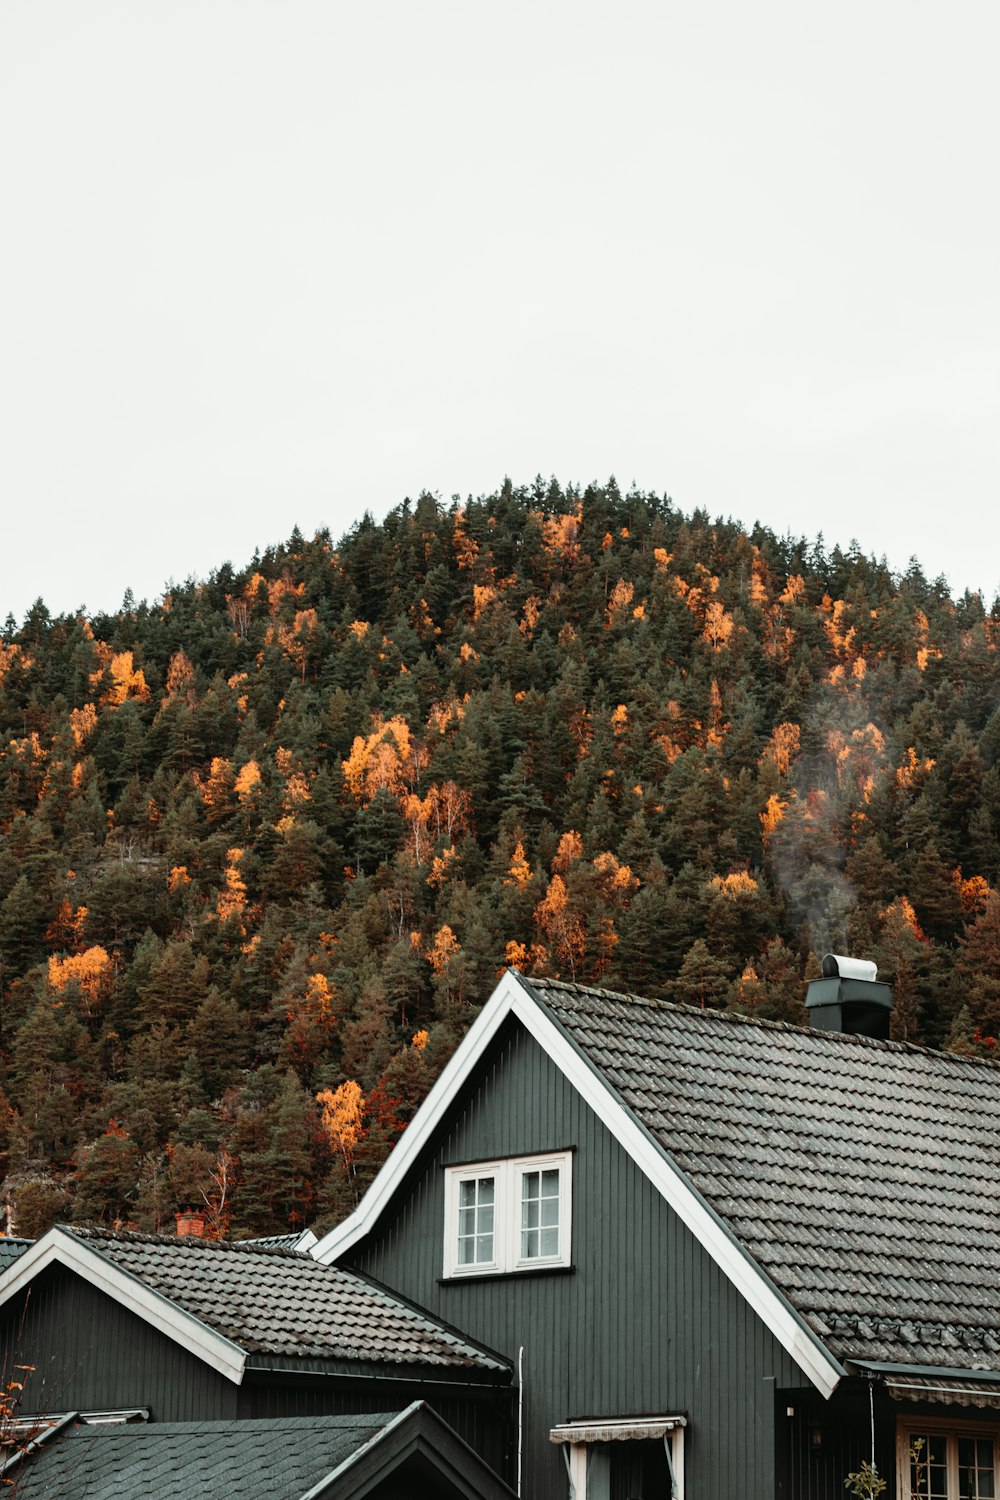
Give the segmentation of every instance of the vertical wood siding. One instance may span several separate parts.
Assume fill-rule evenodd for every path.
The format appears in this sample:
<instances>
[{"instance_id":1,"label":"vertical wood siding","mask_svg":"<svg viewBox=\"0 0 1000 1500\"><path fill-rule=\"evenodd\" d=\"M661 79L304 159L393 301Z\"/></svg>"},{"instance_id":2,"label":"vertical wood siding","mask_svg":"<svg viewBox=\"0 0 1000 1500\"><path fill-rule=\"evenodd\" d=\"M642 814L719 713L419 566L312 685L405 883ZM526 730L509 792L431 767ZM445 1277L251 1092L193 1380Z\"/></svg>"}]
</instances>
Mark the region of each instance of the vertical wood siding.
<instances>
[{"instance_id":1,"label":"vertical wood siding","mask_svg":"<svg viewBox=\"0 0 1000 1500\"><path fill-rule=\"evenodd\" d=\"M339 1382L298 1383L272 1381L263 1376L248 1376L238 1394L237 1416L253 1419L398 1411L416 1399L425 1399L430 1407L497 1472L503 1472L512 1452L511 1397L509 1390L475 1396L450 1395L437 1389L422 1390L417 1383L405 1390L390 1382L380 1383L369 1380L353 1389Z\"/></svg>"},{"instance_id":2,"label":"vertical wood siding","mask_svg":"<svg viewBox=\"0 0 1000 1500\"><path fill-rule=\"evenodd\" d=\"M348 1258L354 1264L515 1361L524 1345L525 1500L551 1500L568 1492L562 1456L547 1438L553 1424L577 1418L681 1411L690 1419L685 1445L689 1495L697 1500L773 1500L775 1493L775 1389L804 1385L802 1373L547 1056L518 1024L511 1023L487 1063L393 1214ZM573 1272L441 1283L444 1189L442 1164L573 1147Z\"/></svg>"},{"instance_id":3,"label":"vertical wood siding","mask_svg":"<svg viewBox=\"0 0 1000 1500\"><path fill-rule=\"evenodd\" d=\"M23 1299L5 1308L0 1331L6 1370L17 1363L37 1366L27 1379L21 1410L44 1414L56 1411L148 1407L155 1419L163 1421L223 1419L236 1415L236 1386L72 1272L53 1266L36 1278Z\"/></svg>"},{"instance_id":4,"label":"vertical wood siding","mask_svg":"<svg viewBox=\"0 0 1000 1500\"><path fill-rule=\"evenodd\" d=\"M867 1387L847 1385L826 1402L815 1392L795 1391L778 1393L776 1419L778 1500L843 1500L845 1476L859 1469L863 1460L871 1457L871 1417ZM875 1458L879 1472L888 1483L887 1496L896 1495L895 1462L895 1408L879 1387L875 1392Z\"/></svg>"}]
</instances>

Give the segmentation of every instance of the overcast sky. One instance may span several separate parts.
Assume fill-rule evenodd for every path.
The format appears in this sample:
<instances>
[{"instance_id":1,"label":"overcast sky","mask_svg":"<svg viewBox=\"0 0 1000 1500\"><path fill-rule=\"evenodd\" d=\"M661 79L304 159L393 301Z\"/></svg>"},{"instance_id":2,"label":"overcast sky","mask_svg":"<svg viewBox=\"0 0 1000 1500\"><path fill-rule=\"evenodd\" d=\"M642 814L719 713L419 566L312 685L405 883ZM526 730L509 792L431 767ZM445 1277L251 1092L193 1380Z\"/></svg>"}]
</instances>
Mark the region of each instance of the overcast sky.
<instances>
[{"instance_id":1,"label":"overcast sky","mask_svg":"<svg viewBox=\"0 0 1000 1500\"><path fill-rule=\"evenodd\" d=\"M43 596L52 610L116 608L129 585L140 598L286 537L293 525L340 534L368 508L379 516L409 493L480 493L542 473L580 482L607 477L670 493L677 504L863 547L902 569L915 552L929 574L993 594L1000 585L1000 16L996 0L840 0L840 4L673 0L351 0L0 0L0 132L5 158L0 206L1 618Z\"/></svg>"}]
</instances>

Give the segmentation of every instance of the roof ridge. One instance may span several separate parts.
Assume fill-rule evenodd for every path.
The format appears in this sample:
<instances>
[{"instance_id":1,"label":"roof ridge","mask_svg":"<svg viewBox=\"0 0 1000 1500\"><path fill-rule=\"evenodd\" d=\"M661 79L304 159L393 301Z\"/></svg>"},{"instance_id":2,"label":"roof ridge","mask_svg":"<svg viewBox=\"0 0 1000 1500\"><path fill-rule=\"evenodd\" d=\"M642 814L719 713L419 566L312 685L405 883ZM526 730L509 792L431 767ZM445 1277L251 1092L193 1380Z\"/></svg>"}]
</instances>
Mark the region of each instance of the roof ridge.
<instances>
[{"instance_id":1,"label":"roof ridge","mask_svg":"<svg viewBox=\"0 0 1000 1500\"><path fill-rule=\"evenodd\" d=\"M253 1240L241 1241L224 1239L212 1240L194 1235L180 1236L125 1229L109 1229L102 1226L59 1224L59 1228L77 1237L120 1244L146 1244L155 1246L197 1248L218 1252L235 1251L244 1255L273 1257L293 1260L296 1264L315 1263L313 1258L291 1249L265 1245Z\"/></svg>"},{"instance_id":2,"label":"roof ridge","mask_svg":"<svg viewBox=\"0 0 1000 1500\"><path fill-rule=\"evenodd\" d=\"M713 1024L724 1023L813 1038L832 1044L858 1045L912 1055L924 1055L959 1065L972 1064L992 1070L1000 1069L1000 1060L955 1052L916 1043L870 1037L859 1033L850 1033L799 1025L712 1007L702 1008L679 1002L641 996L630 992L609 990L603 987L539 976L525 976L518 971L519 978L530 988L576 992L615 1002L623 1001L649 1010L683 1014Z\"/></svg>"}]
</instances>

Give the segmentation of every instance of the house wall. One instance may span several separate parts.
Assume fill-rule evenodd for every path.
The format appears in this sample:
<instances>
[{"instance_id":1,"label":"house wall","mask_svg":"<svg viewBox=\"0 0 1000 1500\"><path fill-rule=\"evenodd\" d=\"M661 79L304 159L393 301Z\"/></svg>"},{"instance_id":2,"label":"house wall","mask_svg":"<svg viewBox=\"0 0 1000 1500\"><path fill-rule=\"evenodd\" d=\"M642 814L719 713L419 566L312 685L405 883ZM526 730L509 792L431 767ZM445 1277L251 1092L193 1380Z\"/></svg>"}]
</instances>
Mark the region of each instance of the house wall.
<instances>
[{"instance_id":1,"label":"house wall","mask_svg":"<svg viewBox=\"0 0 1000 1500\"><path fill-rule=\"evenodd\" d=\"M418 1398L423 1399L498 1472L511 1449L511 1394L509 1389L450 1390L430 1372L431 1385L421 1385L418 1371L407 1381L348 1375L332 1380L249 1370L238 1387L70 1270L54 1265L36 1276L27 1294L0 1309L0 1336L5 1379L16 1364L36 1366L26 1377L20 1410L44 1415L58 1411L146 1407L156 1421L190 1421L396 1411Z\"/></svg>"},{"instance_id":2,"label":"house wall","mask_svg":"<svg viewBox=\"0 0 1000 1500\"><path fill-rule=\"evenodd\" d=\"M689 1418L686 1446L687 1494L702 1500L775 1500L775 1390L804 1386L806 1378L596 1116L520 1024L512 1020L500 1034L451 1116L376 1231L343 1258L514 1361L524 1348L524 1500L551 1500L568 1492L563 1456L547 1438L553 1424L582 1417L684 1412ZM444 1164L561 1149L573 1146L573 1271L442 1282Z\"/></svg>"},{"instance_id":3,"label":"house wall","mask_svg":"<svg viewBox=\"0 0 1000 1500\"><path fill-rule=\"evenodd\" d=\"M887 1495L895 1495L895 1409L880 1386L875 1388L871 1407L867 1385L847 1382L827 1402L818 1393L799 1390L779 1391L776 1399L777 1500L844 1500L846 1475L859 1470L862 1462L872 1456L872 1414L875 1422L875 1460L879 1473L888 1483Z\"/></svg>"},{"instance_id":4,"label":"house wall","mask_svg":"<svg viewBox=\"0 0 1000 1500\"><path fill-rule=\"evenodd\" d=\"M515 1434L512 1427L512 1399L510 1389L449 1392L443 1383L432 1379L429 1383L363 1378L354 1387L343 1381L290 1379L279 1380L261 1371L247 1373L237 1398L237 1416L252 1419L397 1411L416 1399L423 1399L496 1473L503 1473L514 1450Z\"/></svg>"},{"instance_id":5,"label":"house wall","mask_svg":"<svg viewBox=\"0 0 1000 1500\"><path fill-rule=\"evenodd\" d=\"M37 1367L27 1377L20 1409L42 1415L56 1411L148 1406L154 1419L163 1421L224 1419L235 1416L237 1389L231 1382L70 1271L53 1265L36 1277L26 1294L3 1306L0 1327L5 1372L18 1363Z\"/></svg>"}]
</instances>

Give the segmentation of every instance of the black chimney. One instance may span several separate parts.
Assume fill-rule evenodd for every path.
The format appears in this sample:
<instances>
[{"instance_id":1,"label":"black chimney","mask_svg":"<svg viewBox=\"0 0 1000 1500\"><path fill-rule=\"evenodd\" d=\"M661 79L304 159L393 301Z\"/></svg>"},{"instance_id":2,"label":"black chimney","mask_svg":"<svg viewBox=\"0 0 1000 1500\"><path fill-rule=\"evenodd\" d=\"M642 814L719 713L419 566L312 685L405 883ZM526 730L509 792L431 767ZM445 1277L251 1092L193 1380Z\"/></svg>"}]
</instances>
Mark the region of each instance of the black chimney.
<instances>
[{"instance_id":1,"label":"black chimney","mask_svg":"<svg viewBox=\"0 0 1000 1500\"><path fill-rule=\"evenodd\" d=\"M876 963L828 953L822 961L823 978L811 980L807 988L806 1002L811 1025L817 1029L865 1035L888 1040L893 999L891 986L876 981Z\"/></svg>"}]
</instances>

